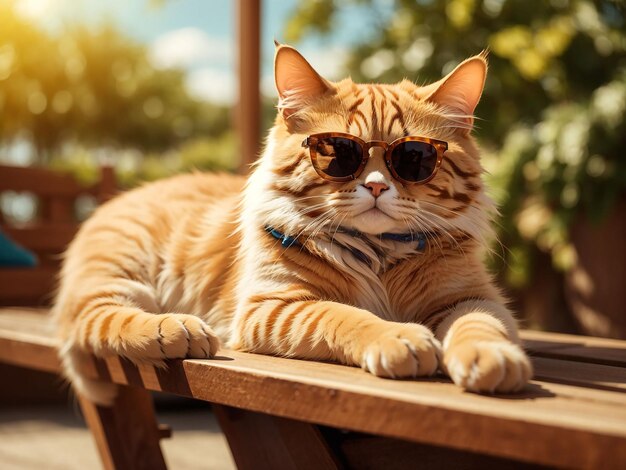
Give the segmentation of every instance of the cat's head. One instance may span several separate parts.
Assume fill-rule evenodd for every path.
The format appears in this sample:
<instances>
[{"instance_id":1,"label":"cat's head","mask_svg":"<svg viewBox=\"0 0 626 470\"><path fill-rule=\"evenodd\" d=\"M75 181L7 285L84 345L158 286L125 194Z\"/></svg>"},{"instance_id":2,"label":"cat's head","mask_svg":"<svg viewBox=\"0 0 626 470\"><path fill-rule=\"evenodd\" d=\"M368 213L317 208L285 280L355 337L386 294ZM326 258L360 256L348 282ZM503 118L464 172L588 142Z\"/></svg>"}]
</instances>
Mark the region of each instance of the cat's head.
<instances>
[{"instance_id":1,"label":"cat's head","mask_svg":"<svg viewBox=\"0 0 626 470\"><path fill-rule=\"evenodd\" d=\"M473 113L482 93L487 70L486 56L482 54L468 59L439 81L426 86L418 86L407 80L394 84L356 84L349 78L336 83L324 79L293 47L278 45L275 58L275 82L279 94L278 115L269 136L266 149L253 178L260 192L251 197L258 198L264 223L282 228L291 233L334 230L341 227L369 234L421 232L451 232L457 230L479 237L486 228L493 203L484 195L478 152L470 133L473 125ZM392 166L384 160L384 145L370 148L360 172L344 181L328 181L314 168L306 138L321 133L340 133L352 135L363 141L383 141L389 144L407 135L446 142L447 146L436 172L430 181L411 184L394 176ZM339 155L331 148L328 152L319 144L316 148L319 166L328 166Z\"/></svg>"}]
</instances>

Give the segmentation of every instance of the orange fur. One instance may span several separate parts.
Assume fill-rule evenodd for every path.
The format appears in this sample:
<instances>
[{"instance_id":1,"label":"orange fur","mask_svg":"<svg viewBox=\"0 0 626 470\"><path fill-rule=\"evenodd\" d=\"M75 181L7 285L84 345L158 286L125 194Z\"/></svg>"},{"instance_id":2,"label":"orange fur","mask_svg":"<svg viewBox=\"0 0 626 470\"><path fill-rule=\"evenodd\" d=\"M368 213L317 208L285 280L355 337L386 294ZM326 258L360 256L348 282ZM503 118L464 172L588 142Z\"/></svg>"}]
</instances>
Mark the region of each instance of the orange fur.
<instances>
[{"instance_id":1,"label":"orange fur","mask_svg":"<svg viewBox=\"0 0 626 470\"><path fill-rule=\"evenodd\" d=\"M484 192L478 150L468 130L487 67L483 55L472 58L437 84L421 88L406 80L394 85L359 85L348 79L334 84L320 78L295 50L280 45L277 52L277 74L301 74L297 77L278 76L280 110L263 155L247 182L238 176L198 174L179 176L133 190L104 205L86 222L67 251L54 313L63 343L61 354L67 375L79 392L100 403L110 403L116 394L113 386L86 380L81 373L86 354L119 354L133 361L162 365L167 358L214 356L221 342L233 348L261 353L336 361L361 367L381 377L412 377L432 374L440 367L458 384L474 391L517 391L529 380L532 367L518 344L515 321L482 261L494 206ZM308 135L321 132L347 132L365 139L390 141L409 134L448 141L449 147L437 176L425 185L404 186L391 177L376 147L362 175L348 183L327 183L316 174L301 141ZM408 243L379 239L381 232L403 233L416 230L430 235L424 253ZM286 248L264 230L267 225L298 238L302 246ZM390 186L375 202L380 210L368 210L375 199L363 185L371 180ZM338 231L339 226L360 230L364 235L360 238ZM356 248L367 258L367 262L354 256ZM480 88L465 92L464 86Z\"/></svg>"}]
</instances>

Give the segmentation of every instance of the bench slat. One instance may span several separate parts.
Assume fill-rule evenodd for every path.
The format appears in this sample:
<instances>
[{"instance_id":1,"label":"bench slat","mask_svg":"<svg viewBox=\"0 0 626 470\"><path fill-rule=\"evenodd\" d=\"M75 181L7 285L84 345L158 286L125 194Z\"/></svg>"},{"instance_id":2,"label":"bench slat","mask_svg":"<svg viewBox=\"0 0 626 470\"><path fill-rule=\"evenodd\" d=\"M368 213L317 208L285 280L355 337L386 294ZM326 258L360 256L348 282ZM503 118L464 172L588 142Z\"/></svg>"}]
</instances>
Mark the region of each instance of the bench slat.
<instances>
[{"instance_id":1,"label":"bench slat","mask_svg":"<svg viewBox=\"0 0 626 470\"><path fill-rule=\"evenodd\" d=\"M52 299L52 292L56 284L57 267L44 265L31 268L0 268L0 294L1 304L13 303L22 304L26 301L31 305L44 305L49 304Z\"/></svg>"},{"instance_id":2,"label":"bench slat","mask_svg":"<svg viewBox=\"0 0 626 470\"><path fill-rule=\"evenodd\" d=\"M40 342L38 337L20 333L7 337L4 331L0 331L0 362L6 363L18 366L40 370L45 372L58 373L61 371L61 365L54 348L47 342Z\"/></svg>"},{"instance_id":3,"label":"bench slat","mask_svg":"<svg viewBox=\"0 0 626 470\"><path fill-rule=\"evenodd\" d=\"M626 341L603 338L585 337L565 334L523 330L520 335L524 342L524 346L534 355L538 356L615 366L626 367Z\"/></svg>"},{"instance_id":4,"label":"bench slat","mask_svg":"<svg viewBox=\"0 0 626 470\"><path fill-rule=\"evenodd\" d=\"M54 196L59 197L72 198L82 193L88 193L90 189L79 184L71 175L57 172L42 168L34 167L21 167L0 165L0 191L12 190L13 191L29 191L41 196Z\"/></svg>"},{"instance_id":5,"label":"bench slat","mask_svg":"<svg viewBox=\"0 0 626 470\"><path fill-rule=\"evenodd\" d=\"M5 331L6 335L15 332L20 332L27 333L33 336L33 341L43 344L54 346L54 327L51 316L46 309L22 307L2 307L0 310L0 331Z\"/></svg>"},{"instance_id":6,"label":"bench slat","mask_svg":"<svg viewBox=\"0 0 626 470\"><path fill-rule=\"evenodd\" d=\"M626 393L626 369L618 367L556 359L535 357L533 361L536 370L535 375L536 379L552 383L560 383L595 389ZM626 400L626 394L623 399Z\"/></svg>"},{"instance_id":7,"label":"bench slat","mask_svg":"<svg viewBox=\"0 0 626 470\"><path fill-rule=\"evenodd\" d=\"M624 369L548 358L534 358L538 380L534 380L524 394L494 397L465 393L444 378L402 381L380 379L355 368L309 361L301 361L223 350L216 359L171 361L167 370L156 370L150 366L137 367L118 357L94 361L90 375L118 383L144 387L273 415L411 441L450 447L468 451L556 466L617 468L626 458L626 394L624 390ZM0 361L58 371L58 363L45 362L45 356L52 356L55 342L45 321L29 311L15 311L9 315L0 314ZM15 326L17 312L23 315L20 328ZM25 322L33 325L32 330L24 329Z\"/></svg>"},{"instance_id":8,"label":"bench slat","mask_svg":"<svg viewBox=\"0 0 626 470\"><path fill-rule=\"evenodd\" d=\"M497 398L465 393L445 380L395 381L376 378L358 369L337 365L262 356L223 350L220 357L211 361L189 360L172 362L167 372L144 366L137 369L128 362L116 357L106 360L106 370L113 381L182 395L222 404L299 420L418 442L439 445L551 465L560 465L593 467L600 464L598 456L605 452L622 453L621 458L626 458L626 394L592 390L594 399L586 399L580 387L535 381L524 395ZM101 364L96 370L102 375L103 368Z\"/></svg>"},{"instance_id":9,"label":"bench slat","mask_svg":"<svg viewBox=\"0 0 626 470\"><path fill-rule=\"evenodd\" d=\"M47 223L44 222L36 224L30 224L22 226L4 226L2 229L12 240L29 249L38 253L52 253L57 255L65 250L76 234L78 228L78 224L66 223Z\"/></svg>"}]
</instances>

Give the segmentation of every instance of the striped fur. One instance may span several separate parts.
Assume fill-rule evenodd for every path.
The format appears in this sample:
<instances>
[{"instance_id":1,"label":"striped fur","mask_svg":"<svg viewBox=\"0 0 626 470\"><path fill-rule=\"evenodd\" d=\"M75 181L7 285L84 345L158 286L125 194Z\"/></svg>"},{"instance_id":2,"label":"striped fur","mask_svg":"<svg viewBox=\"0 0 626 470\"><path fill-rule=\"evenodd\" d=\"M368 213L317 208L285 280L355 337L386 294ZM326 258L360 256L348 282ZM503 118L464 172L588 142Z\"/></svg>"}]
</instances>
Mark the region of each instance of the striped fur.
<instances>
[{"instance_id":1,"label":"striped fur","mask_svg":"<svg viewBox=\"0 0 626 470\"><path fill-rule=\"evenodd\" d=\"M457 384L474 391L518 391L531 376L530 363L518 344L515 321L482 261L494 208L484 189L478 151L468 131L468 117L430 97L433 88L421 88L406 80L394 85L362 85L346 80L336 83L324 81L306 89L321 94L313 98L299 96L298 88L285 94L265 151L248 180L238 176L198 174L180 176L147 185L122 195L98 209L83 226L67 252L54 312L63 346L60 352L67 375L78 392L101 404L112 403L115 387L87 380L80 374L87 354L125 356L131 360L162 366L167 358L208 358L215 354L220 344L246 351L344 363L359 366L379 376L400 378L430 375L442 368ZM428 184L406 187L391 178L377 147L360 178L348 183L325 183L314 171L301 142L307 135L320 132L349 132L364 139L390 141L406 135L421 135L450 143L439 172ZM381 232L403 233L417 231L429 234L426 250L418 253L411 244L377 238ZM267 225L298 238L302 246L286 248L264 230ZM371 210L374 198L362 184L368 181L384 182L390 188L376 200L377 210ZM282 50L297 67L300 56L283 45L278 49L277 64ZM356 229L365 235L358 238L343 232L338 227Z\"/></svg>"}]
</instances>

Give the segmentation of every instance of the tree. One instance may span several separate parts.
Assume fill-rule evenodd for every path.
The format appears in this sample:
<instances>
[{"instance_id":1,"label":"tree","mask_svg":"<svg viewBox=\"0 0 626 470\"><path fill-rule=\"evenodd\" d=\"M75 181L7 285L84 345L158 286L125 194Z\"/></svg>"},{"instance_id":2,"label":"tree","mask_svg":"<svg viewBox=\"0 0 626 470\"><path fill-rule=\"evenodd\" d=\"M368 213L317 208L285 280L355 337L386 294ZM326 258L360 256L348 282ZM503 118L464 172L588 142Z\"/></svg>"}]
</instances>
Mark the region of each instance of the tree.
<instances>
[{"instance_id":1,"label":"tree","mask_svg":"<svg viewBox=\"0 0 626 470\"><path fill-rule=\"evenodd\" d=\"M611 0L558 0L535 2L520 0L467 0L435 1L394 0L391 14L376 14L380 25L366 42L357 44L351 51L347 67L354 80L392 82L408 77L419 83L435 81L464 59L486 48L490 49L490 73L482 100L477 110L477 135L488 152L485 163L493 174L492 181L498 191L503 218L501 237L511 249L503 253L503 267L508 268L510 281L520 285L529 280L528 260L534 246L551 253L557 267L566 268L573 262L567 227L581 210L594 217L606 214L626 188L626 159L621 158L626 142L626 19L623 2ZM286 26L287 40L296 42L305 35L326 33L341 26L337 23L342 7L358 5L374 9L382 7L376 0L354 0L350 2L331 0L306 0L299 3ZM527 220L542 220L530 229Z\"/></svg>"},{"instance_id":2,"label":"tree","mask_svg":"<svg viewBox=\"0 0 626 470\"><path fill-rule=\"evenodd\" d=\"M610 0L593 2L572 0L532 2L521 0L497 0L485 1L467 0L435 1L395 0L392 14L386 17L383 13L375 16L382 18L380 26L366 43L357 44L351 52L347 69L355 81L395 82L407 77L419 83L435 81L464 59L485 49L491 50L489 79L477 114L482 121L477 130L482 140L491 143L501 142L512 126L520 121L534 123L546 107L556 102L568 100L578 101L588 97L591 91L615 77L617 70L624 67L626 58L624 40L626 27L623 4ZM336 22L340 10L350 4L358 4L372 8L380 8L379 2L372 0L337 1L333 0L306 0L299 3L286 26L287 41L299 41L304 34L323 33L341 27Z\"/></svg>"},{"instance_id":3,"label":"tree","mask_svg":"<svg viewBox=\"0 0 626 470\"><path fill-rule=\"evenodd\" d=\"M93 147L118 149L133 148L143 151L162 152L194 137L222 135L229 126L228 109L193 100L186 91L183 72L175 69L159 70L150 65L145 47L130 40L110 25L93 28L72 26L55 35L41 30L17 14L12 1L0 3L0 138L5 144L20 135L29 135L43 163L66 142L73 141Z\"/></svg>"}]
</instances>

